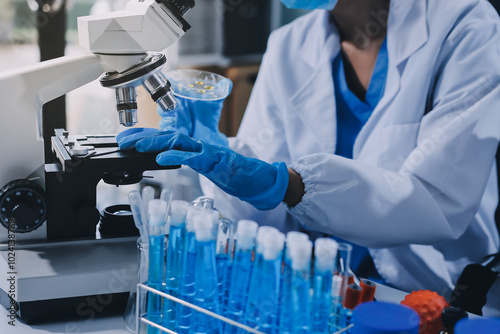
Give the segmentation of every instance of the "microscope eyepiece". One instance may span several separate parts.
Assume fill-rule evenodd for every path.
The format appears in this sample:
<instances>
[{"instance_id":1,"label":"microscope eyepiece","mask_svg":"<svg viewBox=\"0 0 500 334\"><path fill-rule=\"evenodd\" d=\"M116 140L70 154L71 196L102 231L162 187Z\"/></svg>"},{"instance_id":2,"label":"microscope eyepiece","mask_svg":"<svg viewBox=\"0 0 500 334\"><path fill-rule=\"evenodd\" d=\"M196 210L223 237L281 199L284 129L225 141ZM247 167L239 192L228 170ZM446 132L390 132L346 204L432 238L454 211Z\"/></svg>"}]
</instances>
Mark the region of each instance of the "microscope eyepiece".
<instances>
[{"instance_id":1,"label":"microscope eyepiece","mask_svg":"<svg viewBox=\"0 0 500 334\"><path fill-rule=\"evenodd\" d=\"M195 0L156 0L156 2L163 4L172 11L183 16L191 9L195 6Z\"/></svg>"}]
</instances>

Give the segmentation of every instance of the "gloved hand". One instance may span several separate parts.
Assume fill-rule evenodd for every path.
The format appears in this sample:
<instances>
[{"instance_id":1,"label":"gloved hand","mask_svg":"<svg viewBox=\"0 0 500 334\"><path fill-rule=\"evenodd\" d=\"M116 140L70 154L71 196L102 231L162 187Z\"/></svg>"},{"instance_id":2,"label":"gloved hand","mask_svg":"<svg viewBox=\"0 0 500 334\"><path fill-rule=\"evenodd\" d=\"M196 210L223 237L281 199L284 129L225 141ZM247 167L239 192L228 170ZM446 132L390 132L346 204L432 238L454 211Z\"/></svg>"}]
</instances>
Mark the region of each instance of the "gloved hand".
<instances>
[{"instance_id":1,"label":"gloved hand","mask_svg":"<svg viewBox=\"0 0 500 334\"><path fill-rule=\"evenodd\" d=\"M219 123L224 99L214 100L204 100L180 97L176 96L178 103L175 111L177 119L175 128L184 134L197 139L202 140L210 144L228 147L227 137L219 131ZM168 130L170 121L161 108L158 108L158 112L162 118L160 122L160 129L164 130Z\"/></svg>"},{"instance_id":2,"label":"gloved hand","mask_svg":"<svg viewBox=\"0 0 500 334\"><path fill-rule=\"evenodd\" d=\"M138 152L160 152L156 159L157 163L164 166L175 165L186 165L206 177L227 193L251 204L259 210L267 210L275 208L283 201L288 185L288 169L284 162L270 164L257 159L245 157L225 147L208 144L202 141L193 139L177 131L163 131L152 129L144 129L140 131L130 129L121 134L118 143L121 149L129 149L135 146Z\"/></svg>"},{"instance_id":3,"label":"gloved hand","mask_svg":"<svg viewBox=\"0 0 500 334\"><path fill-rule=\"evenodd\" d=\"M148 136L157 134L162 133L161 130L153 128L142 128L138 127L136 128L130 128L123 131L116 136L116 140L121 150L130 150L134 148L137 141Z\"/></svg>"}]
</instances>

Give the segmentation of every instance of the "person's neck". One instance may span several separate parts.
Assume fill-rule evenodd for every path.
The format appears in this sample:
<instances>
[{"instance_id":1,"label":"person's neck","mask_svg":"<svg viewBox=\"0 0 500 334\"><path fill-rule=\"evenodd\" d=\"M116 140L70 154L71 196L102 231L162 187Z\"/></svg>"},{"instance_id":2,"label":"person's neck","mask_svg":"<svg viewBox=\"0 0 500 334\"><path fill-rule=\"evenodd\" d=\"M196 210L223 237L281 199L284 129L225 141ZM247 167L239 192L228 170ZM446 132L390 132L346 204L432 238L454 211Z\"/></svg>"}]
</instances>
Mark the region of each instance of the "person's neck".
<instances>
[{"instance_id":1,"label":"person's neck","mask_svg":"<svg viewBox=\"0 0 500 334\"><path fill-rule=\"evenodd\" d=\"M385 39L387 28L387 24L389 13L390 0L339 0L335 8L330 13L339 31L342 41L353 43L358 49L363 49L373 44L378 44Z\"/></svg>"}]
</instances>

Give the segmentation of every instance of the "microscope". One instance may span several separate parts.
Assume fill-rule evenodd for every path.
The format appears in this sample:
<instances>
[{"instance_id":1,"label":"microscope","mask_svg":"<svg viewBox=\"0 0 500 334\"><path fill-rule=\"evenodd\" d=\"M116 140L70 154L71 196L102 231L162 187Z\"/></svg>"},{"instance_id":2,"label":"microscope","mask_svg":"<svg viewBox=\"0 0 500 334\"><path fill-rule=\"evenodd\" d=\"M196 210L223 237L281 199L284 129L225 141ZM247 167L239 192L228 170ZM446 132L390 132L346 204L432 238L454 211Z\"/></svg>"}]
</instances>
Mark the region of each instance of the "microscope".
<instances>
[{"instance_id":1,"label":"microscope","mask_svg":"<svg viewBox=\"0 0 500 334\"><path fill-rule=\"evenodd\" d=\"M135 284L137 265L137 239L128 232L105 238L96 233L101 214L96 208L96 185L101 181L117 186L140 182L144 171L166 169L156 164L154 155L140 155L136 152L120 152L114 135L74 135L63 129L57 129L51 140L52 150L59 161L45 164L41 107L48 102L98 78L102 86L115 89L117 116L121 124L130 127L138 122L136 94L136 87L143 86L157 104L166 111L174 110L176 103L170 84L161 71L167 59L161 52L181 37L191 28L183 17L195 4L195 0L130 0L124 10L78 18L78 30L80 43L87 51L81 54L63 57L5 73L0 73L0 93L2 120L0 124L0 152L2 159L0 166L0 302L8 311L8 316L16 316L28 323L67 317L86 319L124 309L130 291ZM118 217L118 225L125 209L117 205L114 211L105 214Z\"/></svg>"}]
</instances>

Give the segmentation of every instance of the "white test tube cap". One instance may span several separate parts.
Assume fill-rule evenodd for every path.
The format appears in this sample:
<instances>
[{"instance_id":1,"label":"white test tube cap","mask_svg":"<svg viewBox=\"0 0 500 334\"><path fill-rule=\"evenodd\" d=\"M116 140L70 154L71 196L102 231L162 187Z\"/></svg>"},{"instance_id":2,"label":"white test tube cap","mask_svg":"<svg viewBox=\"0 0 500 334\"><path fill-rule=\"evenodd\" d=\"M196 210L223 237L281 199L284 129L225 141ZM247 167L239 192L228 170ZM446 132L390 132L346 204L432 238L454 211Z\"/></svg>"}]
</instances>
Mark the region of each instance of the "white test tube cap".
<instances>
[{"instance_id":1,"label":"white test tube cap","mask_svg":"<svg viewBox=\"0 0 500 334\"><path fill-rule=\"evenodd\" d=\"M312 252L312 243L309 239L305 241L301 241L296 243L290 250L292 269L296 271L303 271L305 270L310 271L311 258Z\"/></svg>"},{"instance_id":2,"label":"white test tube cap","mask_svg":"<svg viewBox=\"0 0 500 334\"><path fill-rule=\"evenodd\" d=\"M343 279L342 276L338 275L333 275L332 277L332 281L331 296L333 297L337 297L341 296L341 292Z\"/></svg>"},{"instance_id":3,"label":"white test tube cap","mask_svg":"<svg viewBox=\"0 0 500 334\"><path fill-rule=\"evenodd\" d=\"M236 236L237 240L237 248L241 250L245 251L249 250L253 248L255 243L255 239L257 235L258 225L255 221L249 220L239 220L237 226Z\"/></svg>"},{"instance_id":4,"label":"white test tube cap","mask_svg":"<svg viewBox=\"0 0 500 334\"><path fill-rule=\"evenodd\" d=\"M270 226L260 226L257 231L256 242L256 252L260 254L262 254L262 250L260 246L262 244L264 237L265 239L267 235L274 235L280 233L278 229L274 227Z\"/></svg>"},{"instance_id":5,"label":"white test tube cap","mask_svg":"<svg viewBox=\"0 0 500 334\"><path fill-rule=\"evenodd\" d=\"M185 222L186 222L186 231L189 232L195 232L194 221L194 217L199 215L203 215L203 213L204 209L202 207L198 207L192 206L190 205L187 210Z\"/></svg>"},{"instance_id":6,"label":"white test tube cap","mask_svg":"<svg viewBox=\"0 0 500 334\"><path fill-rule=\"evenodd\" d=\"M190 204L186 201L178 200L174 200L171 204L169 221L170 225L178 227L185 223L187 212L188 209Z\"/></svg>"},{"instance_id":7,"label":"white test tube cap","mask_svg":"<svg viewBox=\"0 0 500 334\"><path fill-rule=\"evenodd\" d=\"M262 253L264 260L268 261L272 261L281 258L281 254L284 248L285 236L283 233L279 232L277 233L273 233L266 236L263 240L262 244L263 248Z\"/></svg>"},{"instance_id":8,"label":"white test tube cap","mask_svg":"<svg viewBox=\"0 0 500 334\"><path fill-rule=\"evenodd\" d=\"M296 241L301 241L309 240L309 236L306 234L302 232L294 231L288 231L286 235L286 240L287 244L289 243L293 243Z\"/></svg>"},{"instance_id":9,"label":"white test tube cap","mask_svg":"<svg viewBox=\"0 0 500 334\"><path fill-rule=\"evenodd\" d=\"M290 249L296 244L309 240L309 236L306 234L301 232L295 231L289 231L286 235L286 256L289 260L290 256Z\"/></svg>"},{"instance_id":10,"label":"white test tube cap","mask_svg":"<svg viewBox=\"0 0 500 334\"><path fill-rule=\"evenodd\" d=\"M318 238L315 242L315 246L314 250L315 254L315 267L320 271L329 271L333 272L335 265L335 261L337 253L338 247L338 243L334 240L330 238Z\"/></svg>"},{"instance_id":11,"label":"white test tube cap","mask_svg":"<svg viewBox=\"0 0 500 334\"><path fill-rule=\"evenodd\" d=\"M148 207L148 224L151 226L161 226L165 225L166 221L167 207L167 202L158 199L154 199L149 202Z\"/></svg>"},{"instance_id":12,"label":"white test tube cap","mask_svg":"<svg viewBox=\"0 0 500 334\"><path fill-rule=\"evenodd\" d=\"M193 223L195 231L195 236L196 240L200 242L204 242L208 241L215 240L214 231L214 225L210 215L195 215L193 218Z\"/></svg>"}]
</instances>

